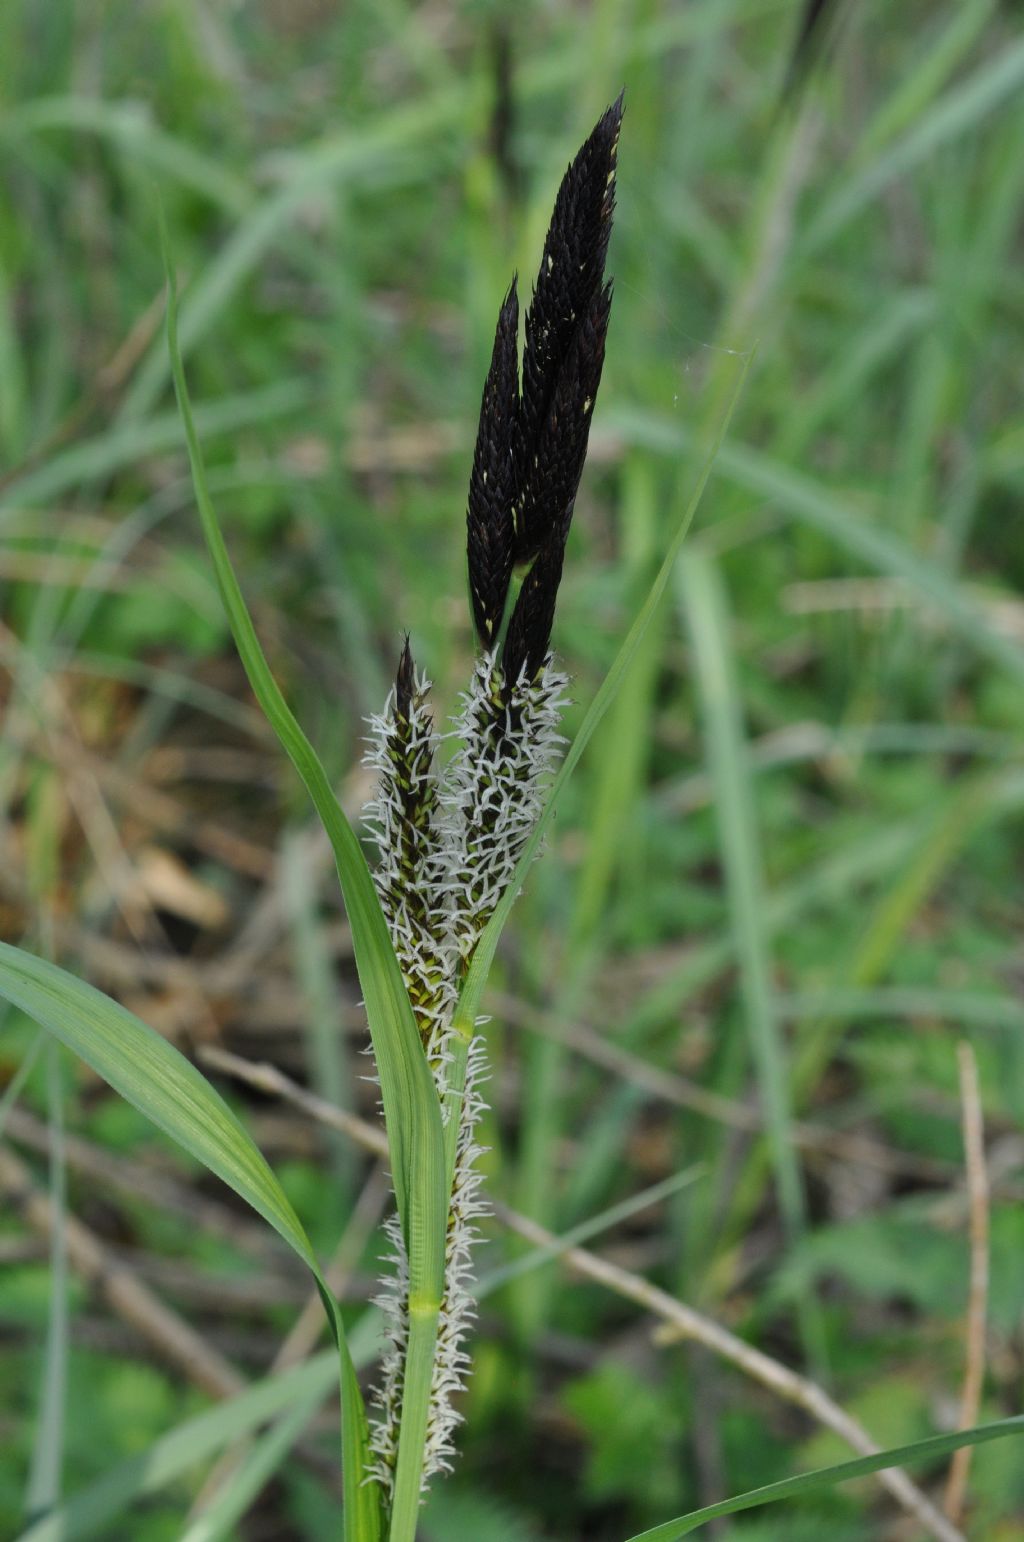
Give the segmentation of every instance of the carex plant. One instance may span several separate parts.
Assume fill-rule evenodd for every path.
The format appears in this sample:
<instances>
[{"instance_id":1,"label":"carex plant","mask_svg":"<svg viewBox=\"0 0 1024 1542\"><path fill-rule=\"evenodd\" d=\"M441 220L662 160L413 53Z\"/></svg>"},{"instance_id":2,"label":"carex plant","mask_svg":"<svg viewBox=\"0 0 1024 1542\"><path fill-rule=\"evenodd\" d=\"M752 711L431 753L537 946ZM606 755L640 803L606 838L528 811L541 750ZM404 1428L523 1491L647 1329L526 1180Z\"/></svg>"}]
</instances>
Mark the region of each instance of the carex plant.
<instances>
[{"instance_id":1,"label":"carex plant","mask_svg":"<svg viewBox=\"0 0 1024 1542\"><path fill-rule=\"evenodd\" d=\"M260 646L213 505L179 345L177 290L165 225L161 231L168 282L167 339L200 520L239 656L258 702L311 797L332 846L348 917L384 1111L397 1214L387 1227L393 1256L380 1292L390 1333L370 1424L343 1316L302 1225L279 1183L235 1114L187 1057L123 1006L46 960L0 941L0 994L87 1061L113 1087L255 1208L309 1268L322 1298L338 1352L345 1542L412 1542L425 1485L452 1459L457 1397L469 1366L465 1342L473 1311L472 1250L481 1203L476 1132L483 1105L484 1057L477 1012L497 938L562 786L606 708L667 584L671 565L710 470L710 459L654 586L560 766L559 724L568 684L549 650L555 602L602 369L611 300L604 269L613 211L621 98L602 117L562 179L526 319L521 364L516 281L501 306L483 397L466 512L469 590L479 652L454 720L445 733L436 728L426 679L417 670L407 640L383 714L373 720L371 753L379 784L367 817L380 852L374 874L309 739L287 705Z\"/></svg>"},{"instance_id":2,"label":"carex plant","mask_svg":"<svg viewBox=\"0 0 1024 1542\"><path fill-rule=\"evenodd\" d=\"M527 316L521 362L516 282L501 307L482 403L466 516L470 599L480 649L459 710L447 733L436 729L426 682L405 645L392 692L373 728L372 756L380 784L369 817L381 854L375 875L313 747L286 703L259 644L213 506L178 340L176 282L164 228L168 347L203 531L238 652L257 700L310 795L335 854L379 1080L397 1208L390 1232L395 1260L381 1288L391 1331L370 1428L345 1319L298 1217L251 1137L217 1091L181 1051L123 1006L49 961L0 940L0 996L82 1057L103 1079L253 1207L305 1263L321 1294L338 1353L346 1542L414 1542L424 1484L450 1461L457 1414L453 1402L469 1365L464 1342L472 1311L471 1255L481 1202L476 1134L485 1084L477 1012L498 938L556 801L621 686L665 594L750 365L745 358L685 505L681 506L658 571L563 758L558 730L567 684L549 652L554 608L602 365L611 298L603 273L613 211L620 100L603 116L562 180ZM642 1535L669 1541L720 1515L1021 1431L1019 1416L937 1437L751 1491L677 1518ZM323 1391L315 1362L243 1393L213 1439L256 1427L268 1409ZM169 1455L107 1474L86 1494L80 1515L92 1526L143 1491ZM238 1480L241 1492L280 1457L297 1408L271 1429ZM74 1501L31 1527L25 1538L75 1531ZM960 1535L937 1516L933 1535Z\"/></svg>"},{"instance_id":3,"label":"carex plant","mask_svg":"<svg viewBox=\"0 0 1024 1542\"><path fill-rule=\"evenodd\" d=\"M469 596L479 653L449 730L439 730L430 704L430 682L416 668L408 638L382 715L372 719L369 761L377 775L377 791L365 814L379 851L375 883L441 1109L451 1160L443 1283L423 1453L422 1482L450 1465L459 1415L455 1401L470 1364L464 1341L473 1316L472 1251L483 1203L476 1129L484 1107L485 1053L475 1020L468 1038L456 1020L460 993L483 930L512 882L536 823L564 741L558 730L569 684L549 646L557 594L604 358L613 291L603 275L614 209L616 163L622 96L600 118L561 181L525 321L521 371L517 278L500 307L483 395L469 487L466 522ZM371 1477L389 1504L398 1459L410 1324L408 1257L398 1215L386 1224L392 1249L379 1299L389 1331L371 1432Z\"/></svg>"}]
</instances>

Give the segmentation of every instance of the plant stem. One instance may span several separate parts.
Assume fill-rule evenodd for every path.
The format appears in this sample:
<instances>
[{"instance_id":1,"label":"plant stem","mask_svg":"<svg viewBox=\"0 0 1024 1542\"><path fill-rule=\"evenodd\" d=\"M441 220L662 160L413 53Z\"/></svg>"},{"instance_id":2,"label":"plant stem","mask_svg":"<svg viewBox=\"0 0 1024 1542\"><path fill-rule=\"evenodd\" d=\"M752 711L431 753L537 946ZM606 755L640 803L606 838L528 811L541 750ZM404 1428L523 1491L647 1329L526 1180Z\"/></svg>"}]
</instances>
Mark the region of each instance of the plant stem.
<instances>
[{"instance_id":1,"label":"plant stem","mask_svg":"<svg viewBox=\"0 0 1024 1542\"><path fill-rule=\"evenodd\" d=\"M423 1464L437 1339L440 1299L429 1300L410 1292L408 1307L409 1321L407 1350L404 1371L401 1423L389 1535L389 1542L414 1542L421 1499Z\"/></svg>"}]
</instances>

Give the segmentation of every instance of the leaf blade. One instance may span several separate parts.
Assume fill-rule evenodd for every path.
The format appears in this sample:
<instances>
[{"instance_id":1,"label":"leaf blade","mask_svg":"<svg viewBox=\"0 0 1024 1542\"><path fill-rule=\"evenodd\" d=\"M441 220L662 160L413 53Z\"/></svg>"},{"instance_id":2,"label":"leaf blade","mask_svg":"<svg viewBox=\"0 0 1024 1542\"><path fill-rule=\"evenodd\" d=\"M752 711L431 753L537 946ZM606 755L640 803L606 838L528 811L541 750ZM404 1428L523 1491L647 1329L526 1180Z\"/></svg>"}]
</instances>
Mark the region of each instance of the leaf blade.
<instances>
[{"instance_id":1,"label":"leaf blade","mask_svg":"<svg viewBox=\"0 0 1024 1542\"><path fill-rule=\"evenodd\" d=\"M440 1115L409 1001L362 848L336 797L321 762L284 699L266 661L235 574L206 483L205 468L177 340L177 300L165 229L160 223L168 285L167 330L171 363L203 531L240 659L265 716L308 791L332 845L353 937L353 948L380 1077L396 1195L412 1263L415 1241L410 1232L413 1158L411 1107L441 1148ZM439 1285L443 1263L443 1232L439 1257L431 1259L432 1277ZM431 1195L431 1204L444 1208L444 1195ZM438 1159L436 1188L440 1191L442 1167Z\"/></svg>"},{"instance_id":2,"label":"leaf blade","mask_svg":"<svg viewBox=\"0 0 1024 1542\"><path fill-rule=\"evenodd\" d=\"M944 1455L963 1447L977 1445L1014 1435L1024 1435L1024 1414L966 1430L929 1438L770 1484L692 1512L627 1539L627 1542L674 1542L712 1519L821 1489L889 1468Z\"/></svg>"},{"instance_id":3,"label":"leaf blade","mask_svg":"<svg viewBox=\"0 0 1024 1542\"><path fill-rule=\"evenodd\" d=\"M368 1452L367 1420L338 1305L326 1283L307 1235L268 1164L230 1108L200 1072L179 1051L123 1006L58 966L0 942L0 994L85 1060L110 1086L249 1203L273 1227L310 1269L324 1305L338 1351L342 1418L342 1448L348 1498L345 1507L346 1542L375 1542L379 1535L379 1506L372 1492L360 1483Z\"/></svg>"}]
</instances>

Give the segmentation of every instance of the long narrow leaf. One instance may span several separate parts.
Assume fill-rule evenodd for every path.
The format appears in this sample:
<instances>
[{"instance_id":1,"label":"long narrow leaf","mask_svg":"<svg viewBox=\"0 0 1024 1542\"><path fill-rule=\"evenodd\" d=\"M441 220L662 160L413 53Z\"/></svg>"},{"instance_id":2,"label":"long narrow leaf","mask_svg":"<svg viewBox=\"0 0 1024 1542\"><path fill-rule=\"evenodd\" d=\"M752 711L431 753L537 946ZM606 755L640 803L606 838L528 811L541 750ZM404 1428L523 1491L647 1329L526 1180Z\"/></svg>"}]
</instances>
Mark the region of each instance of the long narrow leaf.
<instances>
[{"instance_id":1,"label":"long narrow leaf","mask_svg":"<svg viewBox=\"0 0 1024 1542\"><path fill-rule=\"evenodd\" d=\"M929 1438L767 1485L703 1508L629 1538L627 1542L672 1542L693 1532L707 1521L765 1504L822 1490L860 1476L945 1455L966 1446L973 1446L1015 1435L1024 1435L1024 1414L967 1430Z\"/></svg>"},{"instance_id":2,"label":"long narrow leaf","mask_svg":"<svg viewBox=\"0 0 1024 1542\"><path fill-rule=\"evenodd\" d=\"M395 1538L398 1518L412 1536L419 1504L422 1452L443 1283L448 1200L445 1142L437 1097L387 927L362 848L337 799L320 760L287 705L265 659L232 566L209 493L177 339L177 300L164 225L160 223L168 285L168 345L202 526L240 658L261 707L310 794L332 846L352 933L354 953L379 1075L396 1197L408 1257L410 1329L391 1535ZM346 1465L346 1489L364 1496L381 1494Z\"/></svg>"},{"instance_id":3,"label":"long narrow leaf","mask_svg":"<svg viewBox=\"0 0 1024 1542\"><path fill-rule=\"evenodd\" d=\"M745 1017L767 1129L780 1207L791 1245L802 1239L806 1225L806 1204L802 1171L793 1141L789 1070L775 1003L764 904L764 885L757 818L750 782L747 749L734 662L729 641L725 593L716 565L695 549L681 555L676 572L679 604L690 630L716 814ZM806 1347L813 1359L823 1360L821 1321L814 1300L806 1294L800 1304L800 1319Z\"/></svg>"},{"instance_id":4,"label":"long narrow leaf","mask_svg":"<svg viewBox=\"0 0 1024 1542\"><path fill-rule=\"evenodd\" d=\"M168 345L203 530L239 655L259 704L304 783L331 842L352 930L355 959L379 1073L396 1194L410 1252L413 1240L408 1233L409 1196L415 1157L431 1159L430 1151L414 1148L413 1125L421 1127L425 1147L437 1145L435 1202L439 1216L445 1208L440 1158L441 1126L435 1093L395 954L363 851L313 748L288 707L266 661L242 595L207 488L205 468L177 343L177 299L165 238L164 252L168 278ZM417 1177L422 1181L422 1163L416 1163Z\"/></svg>"},{"instance_id":5,"label":"long narrow leaf","mask_svg":"<svg viewBox=\"0 0 1024 1542\"><path fill-rule=\"evenodd\" d=\"M127 1526L111 1527L132 1505L161 1491L230 1445L314 1393L326 1398L337 1375L335 1351L331 1348L305 1363L260 1381L244 1391L191 1418L159 1437L146 1449L116 1464L53 1512L24 1531L16 1542L77 1542L102 1530L107 1537L132 1534ZM352 1352L360 1365L369 1358L370 1338L359 1323L352 1336Z\"/></svg>"},{"instance_id":6,"label":"long narrow leaf","mask_svg":"<svg viewBox=\"0 0 1024 1542\"><path fill-rule=\"evenodd\" d=\"M723 445L718 461L718 473L725 480L782 508L817 530L869 567L905 582L909 593L918 597L942 617L944 624L1019 679L1024 676L1024 648L993 626L990 616L966 588L951 580L938 565L860 513L830 487L759 451L740 444ZM619 409L613 416L613 427L630 442L673 455L692 445L693 435L682 425L653 413Z\"/></svg>"},{"instance_id":7,"label":"long narrow leaf","mask_svg":"<svg viewBox=\"0 0 1024 1542\"><path fill-rule=\"evenodd\" d=\"M306 1234L269 1166L229 1107L199 1071L163 1037L122 1006L58 966L0 942L0 994L86 1061L109 1085L256 1209L311 1269L317 1262Z\"/></svg>"},{"instance_id":8,"label":"long narrow leaf","mask_svg":"<svg viewBox=\"0 0 1024 1542\"><path fill-rule=\"evenodd\" d=\"M282 1464L312 1418L322 1400L322 1394L315 1387L278 1418L268 1431L261 1436L231 1479L217 1494L207 1508L190 1523L179 1542L215 1542L231 1532Z\"/></svg>"},{"instance_id":9,"label":"long narrow leaf","mask_svg":"<svg viewBox=\"0 0 1024 1542\"><path fill-rule=\"evenodd\" d=\"M379 1534L376 1503L370 1490L361 1486L368 1436L365 1413L337 1304L322 1276L310 1242L270 1167L228 1106L197 1069L166 1040L122 1006L55 965L0 942L0 994L86 1061L109 1085L249 1203L279 1233L311 1270L327 1311L338 1349L342 1400L342 1440L346 1485L346 1542L375 1542Z\"/></svg>"}]
</instances>

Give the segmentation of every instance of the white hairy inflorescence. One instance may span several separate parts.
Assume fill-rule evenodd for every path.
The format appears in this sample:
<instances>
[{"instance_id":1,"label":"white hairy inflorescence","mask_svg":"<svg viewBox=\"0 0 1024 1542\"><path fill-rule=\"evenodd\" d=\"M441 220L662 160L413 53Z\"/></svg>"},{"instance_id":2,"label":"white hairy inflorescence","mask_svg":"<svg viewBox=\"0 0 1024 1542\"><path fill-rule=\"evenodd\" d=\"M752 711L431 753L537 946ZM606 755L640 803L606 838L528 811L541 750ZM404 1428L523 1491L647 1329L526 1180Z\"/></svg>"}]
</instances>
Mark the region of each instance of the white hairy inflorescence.
<instances>
[{"instance_id":1,"label":"white hairy inflorescence","mask_svg":"<svg viewBox=\"0 0 1024 1542\"><path fill-rule=\"evenodd\" d=\"M437 792L434 761L439 740L428 705L429 679L417 673L407 703L399 703L398 688L393 686L382 714L370 719L369 749L364 760L377 774L376 796L364 809L364 819L378 846L379 860L373 877L423 1041L429 1042L450 1018L457 992L445 959L448 926L444 902L433 881L436 840Z\"/></svg>"},{"instance_id":2,"label":"white hairy inflorescence","mask_svg":"<svg viewBox=\"0 0 1024 1542\"><path fill-rule=\"evenodd\" d=\"M365 813L381 851L375 881L445 1116L450 1117L446 1077L451 1056L452 1019L465 969L483 929L510 882L540 812L545 792L564 741L558 732L567 681L549 659L535 681L521 680L505 695L495 654L479 659L451 731L459 746L440 776L434 763L439 741L426 703L428 682L418 676L404 699L393 690L382 715L371 720L371 748L366 760L378 774L377 794ZM464 1088L457 1105L459 1124L445 1254L445 1282L439 1322L423 1468L424 1490L431 1475L450 1468L454 1430L462 1417L454 1404L471 1364L463 1343L474 1314L472 1249L478 1238L476 1219L486 1211L477 1161L483 1151L475 1135L485 1104L481 1091L486 1065L483 1039L477 1035L468 1048ZM397 1216L385 1225L391 1249L377 1302L384 1314L387 1340L375 1402L379 1414L371 1430L372 1478L391 1493L397 1456L408 1331L408 1260Z\"/></svg>"},{"instance_id":3,"label":"white hairy inflorescence","mask_svg":"<svg viewBox=\"0 0 1024 1542\"><path fill-rule=\"evenodd\" d=\"M482 931L512 879L520 858L540 814L544 795L566 739L558 733L568 681L549 656L536 681L519 680L504 698L502 676L495 654L489 652L477 661L470 687L464 694L453 732L461 745L451 761L438 801L443 843L438 855L437 887L446 893L453 941L462 959L469 959Z\"/></svg>"}]
</instances>

